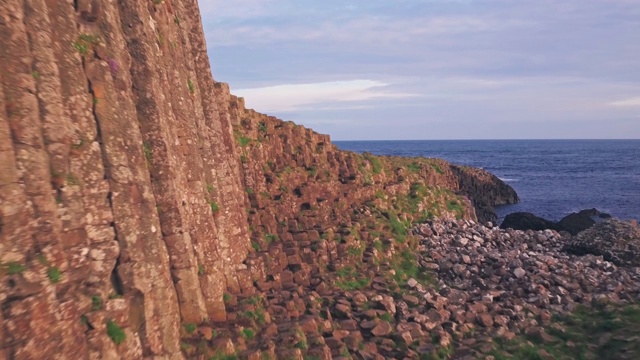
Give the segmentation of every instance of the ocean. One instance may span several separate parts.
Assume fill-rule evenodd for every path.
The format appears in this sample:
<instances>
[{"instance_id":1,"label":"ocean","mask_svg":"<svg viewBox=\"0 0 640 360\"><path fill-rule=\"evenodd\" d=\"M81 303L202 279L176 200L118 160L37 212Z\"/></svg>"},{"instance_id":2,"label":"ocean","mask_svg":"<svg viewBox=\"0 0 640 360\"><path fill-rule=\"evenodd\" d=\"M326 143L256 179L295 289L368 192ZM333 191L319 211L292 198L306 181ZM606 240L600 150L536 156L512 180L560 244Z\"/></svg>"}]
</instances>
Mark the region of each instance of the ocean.
<instances>
[{"instance_id":1,"label":"ocean","mask_svg":"<svg viewBox=\"0 0 640 360\"><path fill-rule=\"evenodd\" d=\"M377 155L418 156L441 158L455 164L466 165L483 168L499 177L515 189L522 201L518 204L496 207L500 220L510 212L525 211L555 221L573 212L589 208L596 208L617 218L640 220L640 140L431 140L417 141L337 141L333 142L341 149L359 152L369 152Z\"/></svg>"}]
</instances>

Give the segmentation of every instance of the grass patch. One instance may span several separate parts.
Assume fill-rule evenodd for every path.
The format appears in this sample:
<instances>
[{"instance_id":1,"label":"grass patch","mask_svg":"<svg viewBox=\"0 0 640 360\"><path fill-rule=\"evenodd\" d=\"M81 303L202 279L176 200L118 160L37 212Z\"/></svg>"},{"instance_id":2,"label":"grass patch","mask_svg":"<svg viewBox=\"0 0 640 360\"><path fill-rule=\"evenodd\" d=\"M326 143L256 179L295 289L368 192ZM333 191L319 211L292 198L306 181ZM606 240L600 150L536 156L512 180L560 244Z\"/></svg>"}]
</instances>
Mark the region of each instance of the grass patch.
<instances>
[{"instance_id":1,"label":"grass patch","mask_svg":"<svg viewBox=\"0 0 640 360\"><path fill-rule=\"evenodd\" d=\"M62 273L59 268L54 266L55 267L50 267L47 272L47 275L49 279L52 283L59 283L62 277Z\"/></svg>"},{"instance_id":2,"label":"grass patch","mask_svg":"<svg viewBox=\"0 0 640 360\"><path fill-rule=\"evenodd\" d=\"M75 50L83 56L88 54L89 50L92 50L94 46L99 45L100 39L94 35L86 34L80 34L72 44Z\"/></svg>"},{"instance_id":3,"label":"grass patch","mask_svg":"<svg viewBox=\"0 0 640 360\"><path fill-rule=\"evenodd\" d=\"M196 325L192 323L188 323L183 325L184 328L187 333L187 334L191 334L195 332L196 328Z\"/></svg>"},{"instance_id":4,"label":"grass patch","mask_svg":"<svg viewBox=\"0 0 640 360\"><path fill-rule=\"evenodd\" d=\"M395 272L394 279L399 283L405 283L409 278L413 278L418 281L424 284L429 284L433 283L433 279L424 271L418 263L416 257L412 251L408 249L405 249L391 260L391 265Z\"/></svg>"},{"instance_id":5,"label":"grass patch","mask_svg":"<svg viewBox=\"0 0 640 360\"><path fill-rule=\"evenodd\" d=\"M189 91L192 94L194 94L195 90L195 86L191 79L187 79L187 83Z\"/></svg>"},{"instance_id":6,"label":"grass patch","mask_svg":"<svg viewBox=\"0 0 640 360\"><path fill-rule=\"evenodd\" d=\"M238 131L235 132L235 137L237 142L241 147L245 147L251 143L252 141L252 139L248 138Z\"/></svg>"},{"instance_id":7,"label":"grass patch","mask_svg":"<svg viewBox=\"0 0 640 360\"><path fill-rule=\"evenodd\" d=\"M444 174L444 171L436 164L430 164L430 165L436 172L436 173L440 174Z\"/></svg>"},{"instance_id":8,"label":"grass patch","mask_svg":"<svg viewBox=\"0 0 640 360\"><path fill-rule=\"evenodd\" d=\"M404 243L408 234L406 226L399 219L396 213L392 212L389 215L389 223L391 227L392 231L396 238L399 243Z\"/></svg>"},{"instance_id":9,"label":"grass patch","mask_svg":"<svg viewBox=\"0 0 640 360\"><path fill-rule=\"evenodd\" d=\"M237 360L240 358L235 354L224 354L220 352L217 352L216 354L208 358L208 360Z\"/></svg>"},{"instance_id":10,"label":"grass patch","mask_svg":"<svg viewBox=\"0 0 640 360\"><path fill-rule=\"evenodd\" d=\"M12 275L19 274L25 271L26 267L23 265L17 262L9 262L3 266L6 271L7 275Z\"/></svg>"},{"instance_id":11,"label":"grass patch","mask_svg":"<svg viewBox=\"0 0 640 360\"><path fill-rule=\"evenodd\" d=\"M147 162L150 163L152 159L153 155L153 151L151 145L146 142L143 142L143 153Z\"/></svg>"},{"instance_id":12,"label":"grass patch","mask_svg":"<svg viewBox=\"0 0 640 360\"><path fill-rule=\"evenodd\" d=\"M407 165L407 170L411 173L418 173L422 170L422 166L418 163L417 162L413 162Z\"/></svg>"},{"instance_id":13,"label":"grass patch","mask_svg":"<svg viewBox=\"0 0 640 360\"><path fill-rule=\"evenodd\" d=\"M341 289L346 290L358 290L362 289L366 287L370 284L370 280L366 277L359 273L354 267L350 266L346 266L336 271L336 274L338 278L335 282L335 286Z\"/></svg>"},{"instance_id":14,"label":"grass patch","mask_svg":"<svg viewBox=\"0 0 640 360\"><path fill-rule=\"evenodd\" d=\"M367 158L371 164L373 174L380 174L383 170L383 166L381 162L378 158L374 156L369 156L371 157L367 157Z\"/></svg>"},{"instance_id":15,"label":"grass patch","mask_svg":"<svg viewBox=\"0 0 640 360\"><path fill-rule=\"evenodd\" d=\"M259 244L257 242L253 241L252 240L251 245L252 247L255 252L260 252L261 249Z\"/></svg>"},{"instance_id":16,"label":"grass patch","mask_svg":"<svg viewBox=\"0 0 640 360\"><path fill-rule=\"evenodd\" d=\"M223 296L223 301L225 304L230 302L232 299L232 295L231 295L228 293L224 293Z\"/></svg>"},{"instance_id":17,"label":"grass patch","mask_svg":"<svg viewBox=\"0 0 640 360\"><path fill-rule=\"evenodd\" d=\"M279 239L277 235L268 233L264 235L265 241L269 244Z\"/></svg>"},{"instance_id":18,"label":"grass patch","mask_svg":"<svg viewBox=\"0 0 640 360\"><path fill-rule=\"evenodd\" d=\"M211 201L209 203L211 210L213 213L217 213L220 209L219 205L215 202Z\"/></svg>"},{"instance_id":19,"label":"grass patch","mask_svg":"<svg viewBox=\"0 0 640 360\"><path fill-rule=\"evenodd\" d=\"M98 295L94 295L91 299L92 307L91 306L92 311L96 311L102 309L103 307L103 302L102 298Z\"/></svg>"},{"instance_id":20,"label":"grass patch","mask_svg":"<svg viewBox=\"0 0 640 360\"><path fill-rule=\"evenodd\" d=\"M547 333L557 338L558 342L544 343L539 338L520 336L510 341L496 341L497 347L493 354L497 360L504 359L517 359L532 360L543 359L538 352L543 349L559 360L567 360L571 359L588 360L640 359L640 344L637 340L637 334L640 334L640 305L608 306L598 309L582 306L578 306L573 313L563 316L555 316L556 323L546 329Z\"/></svg>"},{"instance_id":21,"label":"grass patch","mask_svg":"<svg viewBox=\"0 0 640 360\"><path fill-rule=\"evenodd\" d=\"M266 134L267 132L267 126L265 122L259 122L258 127L258 131L263 134Z\"/></svg>"},{"instance_id":22,"label":"grass patch","mask_svg":"<svg viewBox=\"0 0 640 360\"><path fill-rule=\"evenodd\" d=\"M245 339L250 340L254 339L255 337L255 331L252 329L246 328L241 331L241 334Z\"/></svg>"},{"instance_id":23,"label":"grass patch","mask_svg":"<svg viewBox=\"0 0 640 360\"><path fill-rule=\"evenodd\" d=\"M126 340L126 335L122 329L115 322L111 320L108 320L106 326L107 324L107 334L116 345L120 344Z\"/></svg>"}]
</instances>

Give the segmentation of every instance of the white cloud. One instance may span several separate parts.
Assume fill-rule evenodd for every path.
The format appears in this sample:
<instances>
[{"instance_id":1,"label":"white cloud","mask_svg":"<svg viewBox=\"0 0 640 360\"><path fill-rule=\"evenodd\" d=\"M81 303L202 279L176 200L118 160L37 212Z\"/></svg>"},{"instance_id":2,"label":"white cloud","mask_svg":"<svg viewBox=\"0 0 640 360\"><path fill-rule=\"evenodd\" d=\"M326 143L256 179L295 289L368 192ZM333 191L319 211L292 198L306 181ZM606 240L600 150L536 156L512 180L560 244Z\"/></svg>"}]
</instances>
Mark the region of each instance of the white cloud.
<instances>
[{"instance_id":1,"label":"white cloud","mask_svg":"<svg viewBox=\"0 0 640 360\"><path fill-rule=\"evenodd\" d=\"M304 84L288 84L265 87L234 90L232 92L238 96L245 97L247 106L262 112L278 112L291 111L300 109L341 107L335 103L354 102L361 102L369 100L384 98L403 98L415 96L410 94L385 91L388 84L382 82L370 80L351 80L349 81L340 81ZM354 104L354 108L362 107L362 104Z\"/></svg>"},{"instance_id":2,"label":"white cloud","mask_svg":"<svg viewBox=\"0 0 640 360\"><path fill-rule=\"evenodd\" d=\"M640 107L640 97L637 97L633 98L628 98L628 99L611 102L607 105L618 107Z\"/></svg>"},{"instance_id":3,"label":"white cloud","mask_svg":"<svg viewBox=\"0 0 640 360\"><path fill-rule=\"evenodd\" d=\"M215 46L220 46L257 44L261 45L289 41L316 41L324 43L334 43L353 44L365 42L379 45L383 44L412 43L424 38L438 38L445 35L451 35L502 30L517 27L524 27L532 24L528 21L517 19L507 19L488 16L461 16L444 16L401 18L391 18L379 16L358 16L347 19L312 19L306 22L288 20L275 24L256 21L250 24L233 24L223 27L215 27L209 32L211 43Z\"/></svg>"}]
</instances>

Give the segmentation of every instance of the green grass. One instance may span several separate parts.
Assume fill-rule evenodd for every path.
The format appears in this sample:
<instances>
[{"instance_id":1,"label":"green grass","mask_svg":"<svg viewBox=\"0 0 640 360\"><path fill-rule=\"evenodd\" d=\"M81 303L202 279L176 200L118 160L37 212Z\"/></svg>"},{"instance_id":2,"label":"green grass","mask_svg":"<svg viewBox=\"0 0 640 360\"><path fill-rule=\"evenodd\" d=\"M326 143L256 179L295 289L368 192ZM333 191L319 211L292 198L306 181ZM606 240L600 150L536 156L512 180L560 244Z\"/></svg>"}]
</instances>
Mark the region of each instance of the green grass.
<instances>
[{"instance_id":1,"label":"green grass","mask_svg":"<svg viewBox=\"0 0 640 360\"><path fill-rule=\"evenodd\" d=\"M21 273L26 270L25 266L17 262L9 262L3 266L6 270L7 275L13 275Z\"/></svg>"},{"instance_id":2,"label":"green grass","mask_svg":"<svg viewBox=\"0 0 640 360\"><path fill-rule=\"evenodd\" d=\"M191 323L187 323L183 325L184 328L187 333L187 334L191 334L195 332L196 328L197 328L195 324Z\"/></svg>"},{"instance_id":3,"label":"green grass","mask_svg":"<svg viewBox=\"0 0 640 360\"><path fill-rule=\"evenodd\" d=\"M79 181L73 174L69 173L67 173L66 179L67 185L72 185L70 186L79 185Z\"/></svg>"},{"instance_id":4,"label":"green grass","mask_svg":"<svg viewBox=\"0 0 640 360\"><path fill-rule=\"evenodd\" d=\"M219 205L215 202L211 201L209 203L211 210L213 213L217 213L220 209Z\"/></svg>"},{"instance_id":5,"label":"green grass","mask_svg":"<svg viewBox=\"0 0 640 360\"><path fill-rule=\"evenodd\" d=\"M59 268L54 266L55 267L50 267L47 272L47 275L49 279L52 283L59 283L62 277L62 273Z\"/></svg>"},{"instance_id":6,"label":"green grass","mask_svg":"<svg viewBox=\"0 0 640 360\"><path fill-rule=\"evenodd\" d=\"M258 127L258 131L264 134L268 133L267 132L267 127L266 123L262 122L259 122Z\"/></svg>"},{"instance_id":7,"label":"green grass","mask_svg":"<svg viewBox=\"0 0 640 360\"><path fill-rule=\"evenodd\" d=\"M94 311L101 310L103 307L103 302L102 298L98 295L95 295L91 297L92 307L91 306L92 311Z\"/></svg>"},{"instance_id":8,"label":"green grass","mask_svg":"<svg viewBox=\"0 0 640 360\"><path fill-rule=\"evenodd\" d=\"M451 200L447 201L447 209L450 211L454 211L456 214L456 218L461 219L463 213L463 209L461 204L456 200Z\"/></svg>"},{"instance_id":9,"label":"green grass","mask_svg":"<svg viewBox=\"0 0 640 360\"><path fill-rule=\"evenodd\" d=\"M151 145L146 142L143 142L143 152L146 160L150 163L152 159L153 155L153 151Z\"/></svg>"},{"instance_id":10,"label":"green grass","mask_svg":"<svg viewBox=\"0 0 640 360\"><path fill-rule=\"evenodd\" d=\"M253 241L252 240L251 245L255 252L260 252L261 249L259 244L257 242Z\"/></svg>"},{"instance_id":11,"label":"green grass","mask_svg":"<svg viewBox=\"0 0 640 360\"><path fill-rule=\"evenodd\" d=\"M239 131L235 131L234 134L235 138L237 142L241 147L245 147L251 143L252 141L253 140L245 136Z\"/></svg>"},{"instance_id":12,"label":"green grass","mask_svg":"<svg viewBox=\"0 0 640 360\"><path fill-rule=\"evenodd\" d=\"M359 273L354 267L350 266L346 266L336 271L336 274L338 278L335 282L335 286L341 289L346 290L358 290L362 289L366 287L370 284L370 280L366 277Z\"/></svg>"},{"instance_id":13,"label":"green grass","mask_svg":"<svg viewBox=\"0 0 640 360\"><path fill-rule=\"evenodd\" d=\"M352 245L347 248L347 252L349 256L354 257L358 257L356 258L362 257L362 256L364 252L364 246L358 246Z\"/></svg>"},{"instance_id":14,"label":"green grass","mask_svg":"<svg viewBox=\"0 0 640 360\"><path fill-rule=\"evenodd\" d=\"M88 54L89 50L96 46L100 43L100 39L98 37L88 34L80 34L72 44L75 50L83 56Z\"/></svg>"},{"instance_id":15,"label":"green grass","mask_svg":"<svg viewBox=\"0 0 640 360\"><path fill-rule=\"evenodd\" d=\"M237 360L240 358L235 354L224 354L220 352L217 353L211 357L208 358L208 360Z\"/></svg>"},{"instance_id":16,"label":"green grass","mask_svg":"<svg viewBox=\"0 0 640 360\"><path fill-rule=\"evenodd\" d=\"M245 339L250 340L254 339L255 337L255 331L252 329L246 328L241 331L241 334Z\"/></svg>"},{"instance_id":17,"label":"green grass","mask_svg":"<svg viewBox=\"0 0 640 360\"><path fill-rule=\"evenodd\" d=\"M258 325L263 326L266 322L266 318L264 313L264 309L260 306L258 306L255 310L251 310L243 311L238 313L239 316L253 322Z\"/></svg>"},{"instance_id":18,"label":"green grass","mask_svg":"<svg viewBox=\"0 0 640 360\"><path fill-rule=\"evenodd\" d=\"M122 329L115 322L111 320L109 320L106 325L107 327L107 334L117 346L126 340L126 335Z\"/></svg>"},{"instance_id":19,"label":"green grass","mask_svg":"<svg viewBox=\"0 0 640 360\"><path fill-rule=\"evenodd\" d=\"M192 95L195 91L195 86L191 79L187 79L187 83L189 91Z\"/></svg>"},{"instance_id":20,"label":"green grass","mask_svg":"<svg viewBox=\"0 0 640 360\"><path fill-rule=\"evenodd\" d=\"M422 166L418 163L417 162L413 162L407 165L407 170L411 173L418 173L422 170Z\"/></svg>"},{"instance_id":21,"label":"green grass","mask_svg":"<svg viewBox=\"0 0 640 360\"><path fill-rule=\"evenodd\" d=\"M439 174L444 174L444 171L436 164L430 164L433 169Z\"/></svg>"},{"instance_id":22,"label":"green grass","mask_svg":"<svg viewBox=\"0 0 640 360\"><path fill-rule=\"evenodd\" d=\"M498 347L493 353L497 360L504 359L515 359L534 360L543 359L537 352L543 348L556 359L561 360L577 359L584 360L640 359L640 343L636 338L640 331L640 304L618 306L609 305L599 309L582 306L577 307L575 311L569 315L557 316L554 320L557 326L550 326L546 328L547 333L557 338L557 342L545 343L539 338L520 336L511 341L496 341Z\"/></svg>"},{"instance_id":23,"label":"green grass","mask_svg":"<svg viewBox=\"0 0 640 360\"><path fill-rule=\"evenodd\" d=\"M268 233L264 235L265 241L269 244L279 239L277 235Z\"/></svg>"},{"instance_id":24,"label":"green grass","mask_svg":"<svg viewBox=\"0 0 640 360\"><path fill-rule=\"evenodd\" d=\"M383 165L379 158L374 155L366 153L365 152L364 157L371 165L373 174L380 174L384 169Z\"/></svg>"},{"instance_id":25,"label":"green grass","mask_svg":"<svg viewBox=\"0 0 640 360\"><path fill-rule=\"evenodd\" d=\"M204 265L200 264L198 266L198 272L197 270L198 276L200 276L204 275L205 271L205 269Z\"/></svg>"},{"instance_id":26,"label":"green grass","mask_svg":"<svg viewBox=\"0 0 640 360\"><path fill-rule=\"evenodd\" d=\"M429 284L433 283L433 278L421 268L417 261L416 257L412 251L408 249L405 249L391 260L391 265L395 272L394 279L399 283L405 283L409 278L413 278L423 284Z\"/></svg>"},{"instance_id":27,"label":"green grass","mask_svg":"<svg viewBox=\"0 0 640 360\"><path fill-rule=\"evenodd\" d=\"M392 231L396 238L399 243L404 243L408 234L407 230L405 225L401 222L396 214L392 212L393 213L389 213L389 223L391 227Z\"/></svg>"},{"instance_id":28,"label":"green grass","mask_svg":"<svg viewBox=\"0 0 640 360\"><path fill-rule=\"evenodd\" d=\"M229 293L224 293L223 296L223 302L225 303L229 303L232 299L232 295L228 294Z\"/></svg>"}]
</instances>

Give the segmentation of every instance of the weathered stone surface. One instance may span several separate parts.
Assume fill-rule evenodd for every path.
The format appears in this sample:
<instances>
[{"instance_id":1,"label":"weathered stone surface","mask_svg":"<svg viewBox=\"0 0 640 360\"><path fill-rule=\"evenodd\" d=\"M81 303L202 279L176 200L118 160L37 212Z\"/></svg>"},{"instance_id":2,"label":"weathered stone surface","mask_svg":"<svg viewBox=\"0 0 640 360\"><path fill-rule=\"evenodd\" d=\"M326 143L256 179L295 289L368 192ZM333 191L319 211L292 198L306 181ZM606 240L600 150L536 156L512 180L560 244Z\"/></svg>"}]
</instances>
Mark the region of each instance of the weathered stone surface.
<instances>
[{"instance_id":1,"label":"weathered stone surface","mask_svg":"<svg viewBox=\"0 0 640 360\"><path fill-rule=\"evenodd\" d=\"M574 237L565 245L564 250L571 253L579 255L591 254L603 256L605 260L610 261L620 266L640 266L640 226L634 221L627 222L616 220L608 220L597 224Z\"/></svg>"},{"instance_id":2,"label":"weathered stone surface","mask_svg":"<svg viewBox=\"0 0 640 360\"><path fill-rule=\"evenodd\" d=\"M0 343L1 352L17 358L43 358L43 354L65 358L100 357L104 358L181 357L179 328L182 322L198 323L206 319L225 319L224 290L238 288L236 273L249 248L239 156L233 146L230 120L217 110L199 15L196 2L125 2L13 0L0 3L0 140L0 262L22 266L29 285L21 288L30 294L18 299L5 296L16 291L0 286L0 301L5 309L21 310L3 318L1 328L13 328L17 323L26 324L21 340ZM116 347L108 336L105 324L110 320L122 328L128 339ZM91 330L80 320L87 318L94 322ZM109 296L121 296L122 300L107 301Z\"/></svg>"}]
</instances>

